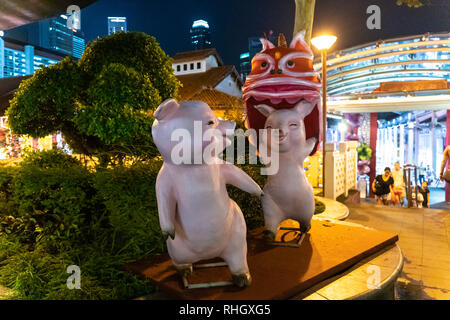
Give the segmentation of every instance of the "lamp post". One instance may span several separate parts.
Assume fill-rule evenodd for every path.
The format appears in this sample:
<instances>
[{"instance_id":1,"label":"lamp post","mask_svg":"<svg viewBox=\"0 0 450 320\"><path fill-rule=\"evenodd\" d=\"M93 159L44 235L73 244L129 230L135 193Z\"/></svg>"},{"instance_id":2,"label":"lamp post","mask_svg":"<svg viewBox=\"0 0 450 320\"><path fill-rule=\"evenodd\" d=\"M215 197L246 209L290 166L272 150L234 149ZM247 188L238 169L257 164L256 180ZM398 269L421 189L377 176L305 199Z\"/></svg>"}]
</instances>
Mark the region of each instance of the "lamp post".
<instances>
[{"instance_id":1,"label":"lamp post","mask_svg":"<svg viewBox=\"0 0 450 320\"><path fill-rule=\"evenodd\" d=\"M323 152L323 178L322 182L323 186L323 196L325 196L325 149L326 141L327 119L327 51L336 41L337 37L330 35L323 35L311 39L312 44L321 52L322 62L322 98L323 134L322 138Z\"/></svg>"}]
</instances>

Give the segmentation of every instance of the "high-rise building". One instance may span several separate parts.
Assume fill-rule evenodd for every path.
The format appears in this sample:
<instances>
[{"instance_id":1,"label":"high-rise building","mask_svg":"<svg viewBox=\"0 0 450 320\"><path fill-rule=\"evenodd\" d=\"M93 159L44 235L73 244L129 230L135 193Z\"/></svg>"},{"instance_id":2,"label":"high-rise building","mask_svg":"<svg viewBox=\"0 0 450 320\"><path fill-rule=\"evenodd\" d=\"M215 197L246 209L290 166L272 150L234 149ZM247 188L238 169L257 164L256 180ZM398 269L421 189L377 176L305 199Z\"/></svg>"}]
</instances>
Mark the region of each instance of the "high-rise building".
<instances>
[{"instance_id":1,"label":"high-rise building","mask_svg":"<svg viewBox=\"0 0 450 320\"><path fill-rule=\"evenodd\" d=\"M246 78L251 71L251 63L250 54L249 52L245 52L240 55L240 73L241 77L245 83Z\"/></svg>"},{"instance_id":2,"label":"high-rise building","mask_svg":"<svg viewBox=\"0 0 450 320\"><path fill-rule=\"evenodd\" d=\"M127 18L125 17L108 17L108 35L110 35L121 31L126 32L127 32Z\"/></svg>"},{"instance_id":3,"label":"high-rise building","mask_svg":"<svg viewBox=\"0 0 450 320\"><path fill-rule=\"evenodd\" d=\"M194 49L197 50L202 49L211 48L211 38L209 25L207 21L203 20L197 20L193 22L190 32L191 34L191 43Z\"/></svg>"},{"instance_id":4,"label":"high-rise building","mask_svg":"<svg viewBox=\"0 0 450 320\"><path fill-rule=\"evenodd\" d=\"M32 74L42 66L46 67L57 63L63 59L65 55L51 50L33 46L16 40L6 39L0 38L0 78L23 76Z\"/></svg>"},{"instance_id":5,"label":"high-rise building","mask_svg":"<svg viewBox=\"0 0 450 320\"><path fill-rule=\"evenodd\" d=\"M262 50L262 44L260 40L261 37L248 37L248 52L242 53L240 56L240 73L243 80L245 81L246 77L251 71L251 62L254 56ZM277 43L277 39L274 33L270 32L267 37L267 39L276 45Z\"/></svg>"},{"instance_id":6,"label":"high-rise building","mask_svg":"<svg viewBox=\"0 0 450 320\"><path fill-rule=\"evenodd\" d=\"M73 29L68 27L69 14L65 14L59 16L9 30L5 32L5 38L16 40L31 45L49 49L78 58L80 58L85 48L85 42L83 34L80 30Z\"/></svg>"}]
</instances>

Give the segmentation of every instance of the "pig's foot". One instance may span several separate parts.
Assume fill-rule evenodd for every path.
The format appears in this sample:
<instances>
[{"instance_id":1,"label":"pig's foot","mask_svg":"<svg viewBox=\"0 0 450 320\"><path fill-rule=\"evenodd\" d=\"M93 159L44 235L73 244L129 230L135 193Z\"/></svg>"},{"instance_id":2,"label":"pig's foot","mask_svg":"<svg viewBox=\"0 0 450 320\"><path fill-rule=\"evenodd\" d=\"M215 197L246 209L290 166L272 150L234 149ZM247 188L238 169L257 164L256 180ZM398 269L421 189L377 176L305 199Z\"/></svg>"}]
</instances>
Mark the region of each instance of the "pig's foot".
<instances>
[{"instance_id":1,"label":"pig's foot","mask_svg":"<svg viewBox=\"0 0 450 320\"><path fill-rule=\"evenodd\" d=\"M178 273L181 277L187 277L192 274L193 270L193 268L192 264L185 264L181 265L176 265L175 267Z\"/></svg>"},{"instance_id":2,"label":"pig's foot","mask_svg":"<svg viewBox=\"0 0 450 320\"><path fill-rule=\"evenodd\" d=\"M276 235L277 234L270 230L264 230L263 233L264 238L269 242L273 242L275 239Z\"/></svg>"},{"instance_id":3,"label":"pig's foot","mask_svg":"<svg viewBox=\"0 0 450 320\"><path fill-rule=\"evenodd\" d=\"M251 276L249 272L241 274L232 274L232 280L233 284L240 288L248 286L251 284L252 280Z\"/></svg>"}]
</instances>

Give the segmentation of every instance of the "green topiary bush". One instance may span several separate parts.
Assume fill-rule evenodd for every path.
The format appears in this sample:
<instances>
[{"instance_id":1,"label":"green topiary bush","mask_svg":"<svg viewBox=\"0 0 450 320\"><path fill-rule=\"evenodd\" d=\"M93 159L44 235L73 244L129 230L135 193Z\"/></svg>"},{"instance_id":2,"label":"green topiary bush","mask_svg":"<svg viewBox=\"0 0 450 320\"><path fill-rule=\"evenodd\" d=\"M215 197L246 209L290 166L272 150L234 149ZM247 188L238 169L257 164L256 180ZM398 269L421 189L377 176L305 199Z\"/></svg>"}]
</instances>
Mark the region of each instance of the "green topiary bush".
<instances>
[{"instance_id":1,"label":"green topiary bush","mask_svg":"<svg viewBox=\"0 0 450 320\"><path fill-rule=\"evenodd\" d=\"M161 163L111 169L103 169L98 172L90 172L69 156L53 151L30 154L21 168L0 168L0 203L8 212L0 215L0 284L15 289L14 299L128 299L151 293L155 289L145 280L140 279L121 269L125 263L135 261L151 253L164 251L165 245L159 228L154 191L155 180ZM66 267L73 264L80 267L82 274L82 290L69 290L66 285L67 278Z\"/></svg>"},{"instance_id":2,"label":"green topiary bush","mask_svg":"<svg viewBox=\"0 0 450 320\"><path fill-rule=\"evenodd\" d=\"M99 170L95 176L95 187L108 213L108 222L112 231L110 247L111 252L126 255L130 257L127 262L131 261L137 257L144 257L151 253L160 253L164 251L165 247L165 243L160 229L159 222L155 189L155 184L157 175L162 164L162 161L155 161L147 165L136 165L129 167L118 167L108 170Z\"/></svg>"},{"instance_id":3,"label":"green topiary bush","mask_svg":"<svg viewBox=\"0 0 450 320\"><path fill-rule=\"evenodd\" d=\"M44 169L37 166L27 165L22 167L20 172L15 179L14 191L16 199L20 199L17 204L17 216L29 220L35 224L35 237L46 239L71 238L71 233L78 233L83 225L89 224L89 221L99 206L90 172L86 169L80 166L74 166L66 168L48 168Z\"/></svg>"},{"instance_id":4,"label":"green topiary bush","mask_svg":"<svg viewBox=\"0 0 450 320\"><path fill-rule=\"evenodd\" d=\"M21 163L22 167L25 166L37 167L42 169L59 168L63 169L67 168L76 167L81 167L81 162L77 159L61 150L57 149L51 149L53 150L26 152L24 156L24 161Z\"/></svg>"}]
</instances>

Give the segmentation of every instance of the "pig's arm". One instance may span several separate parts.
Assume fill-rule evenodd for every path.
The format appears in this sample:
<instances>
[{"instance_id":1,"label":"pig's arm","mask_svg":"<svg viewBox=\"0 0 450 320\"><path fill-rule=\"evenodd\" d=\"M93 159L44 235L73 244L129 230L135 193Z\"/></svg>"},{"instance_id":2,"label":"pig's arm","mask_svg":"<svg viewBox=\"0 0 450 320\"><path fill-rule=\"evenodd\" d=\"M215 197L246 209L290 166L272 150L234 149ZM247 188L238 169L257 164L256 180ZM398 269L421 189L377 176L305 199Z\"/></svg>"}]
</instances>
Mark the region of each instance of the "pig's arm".
<instances>
[{"instance_id":1,"label":"pig's arm","mask_svg":"<svg viewBox=\"0 0 450 320\"><path fill-rule=\"evenodd\" d=\"M165 171L163 166L160 171L157 178L156 183L156 192L158 211L159 219L163 235L166 239L170 236L173 240L175 236L174 222L176 211L176 199L174 195L172 186L172 182L167 172Z\"/></svg>"},{"instance_id":2,"label":"pig's arm","mask_svg":"<svg viewBox=\"0 0 450 320\"><path fill-rule=\"evenodd\" d=\"M261 197L263 194L263 192L257 183L249 176L245 172L233 165L229 164L221 164L222 175L224 178L226 184L230 184L248 193Z\"/></svg>"},{"instance_id":3,"label":"pig's arm","mask_svg":"<svg viewBox=\"0 0 450 320\"><path fill-rule=\"evenodd\" d=\"M314 137L307 139L305 143L305 147L302 151L302 155L304 158L308 157L313 150L317 141L318 140Z\"/></svg>"}]
</instances>

